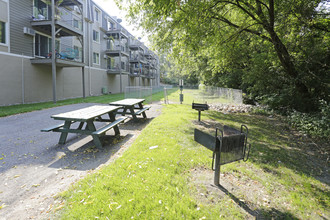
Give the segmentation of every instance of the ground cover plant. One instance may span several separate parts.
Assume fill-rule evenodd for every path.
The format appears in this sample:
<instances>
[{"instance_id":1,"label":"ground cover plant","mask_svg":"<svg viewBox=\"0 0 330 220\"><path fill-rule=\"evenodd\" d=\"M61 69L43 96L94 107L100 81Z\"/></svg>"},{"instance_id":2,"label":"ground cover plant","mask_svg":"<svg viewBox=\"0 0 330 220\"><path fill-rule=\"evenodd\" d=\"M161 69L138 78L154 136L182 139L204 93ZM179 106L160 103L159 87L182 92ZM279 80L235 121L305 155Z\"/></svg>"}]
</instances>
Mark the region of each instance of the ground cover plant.
<instances>
[{"instance_id":1,"label":"ground cover plant","mask_svg":"<svg viewBox=\"0 0 330 220\"><path fill-rule=\"evenodd\" d=\"M96 172L91 174L59 197L60 203L55 212L61 219L126 219L130 218L147 219L251 219L258 217L280 219L324 219L329 218L329 178L327 162L324 156L313 147L311 140L294 132L285 124L275 118L260 115L238 114L224 114L219 112L209 111L203 113L203 122L197 123L197 112L191 109L190 105L171 104L164 106L162 114L151 122L142 132L133 144L117 159L112 163ZM252 148L249 162L237 162L221 167L221 187L213 186L212 173L210 167L212 152L197 144L193 139L193 128L197 126L216 127L224 124L237 128L242 124L246 124L250 130L249 138Z\"/></svg>"}]
</instances>

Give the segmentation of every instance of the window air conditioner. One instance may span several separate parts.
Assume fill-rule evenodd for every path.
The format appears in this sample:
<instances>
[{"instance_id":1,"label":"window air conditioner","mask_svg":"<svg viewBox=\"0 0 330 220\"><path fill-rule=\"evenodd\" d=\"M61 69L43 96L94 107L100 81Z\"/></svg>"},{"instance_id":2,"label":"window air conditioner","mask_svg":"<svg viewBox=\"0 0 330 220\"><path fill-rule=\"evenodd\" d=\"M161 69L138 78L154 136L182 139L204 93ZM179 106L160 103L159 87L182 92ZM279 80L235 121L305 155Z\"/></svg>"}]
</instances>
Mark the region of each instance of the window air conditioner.
<instances>
[{"instance_id":1,"label":"window air conditioner","mask_svg":"<svg viewBox=\"0 0 330 220\"><path fill-rule=\"evenodd\" d=\"M27 27L24 27L23 29L23 33L31 36L35 36L35 30L32 29Z\"/></svg>"}]
</instances>

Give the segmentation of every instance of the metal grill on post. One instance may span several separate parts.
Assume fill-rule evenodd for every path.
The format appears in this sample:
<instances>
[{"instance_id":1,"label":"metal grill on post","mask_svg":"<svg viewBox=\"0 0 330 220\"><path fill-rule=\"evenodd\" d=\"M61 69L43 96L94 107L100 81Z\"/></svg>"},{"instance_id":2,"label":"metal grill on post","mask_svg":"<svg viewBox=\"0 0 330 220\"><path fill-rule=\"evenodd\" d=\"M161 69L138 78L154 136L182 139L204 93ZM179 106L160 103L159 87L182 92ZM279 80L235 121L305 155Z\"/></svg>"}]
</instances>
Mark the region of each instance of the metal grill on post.
<instances>
[{"instance_id":1,"label":"metal grill on post","mask_svg":"<svg viewBox=\"0 0 330 220\"><path fill-rule=\"evenodd\" d=\"M210 150L213 151L212 170L215 170L214 177L214 184L219 186L220 182L220 166L229 163L240 160L247 161L249 156L251 145L250 143L247 149L248 128L244 125L241 125L241 129L240 131L230 127L224 126L223 130L216 128L215 136L210 135L202 131L195 129L194 134L194 140Z\"/></svg>"},{"instance_id":2,"label":"metal grill on post","mask_svg":"<svg viewBox=\"0 0 330 220\"><path fill-rule=\"evenodd\" d=\"M194 109L198 111L199 112L198 121L200 121L201 115L201 111L208 110L209 108L210 107L206 104L194 103L193 101L192 105L192 109Z\"/></svg>"}]
</instances>

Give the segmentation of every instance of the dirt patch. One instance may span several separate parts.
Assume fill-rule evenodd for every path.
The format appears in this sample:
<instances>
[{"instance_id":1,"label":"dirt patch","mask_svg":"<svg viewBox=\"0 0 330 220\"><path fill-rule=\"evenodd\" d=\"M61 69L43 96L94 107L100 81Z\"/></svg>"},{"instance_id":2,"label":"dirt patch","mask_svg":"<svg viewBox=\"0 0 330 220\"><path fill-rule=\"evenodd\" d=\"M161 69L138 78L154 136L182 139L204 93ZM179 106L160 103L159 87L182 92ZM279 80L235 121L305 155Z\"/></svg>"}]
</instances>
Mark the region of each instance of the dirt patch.
<instances>
[{"instance_id":1,"label":"dirt patch","mask_svg":"<svg viewBox=\"0 0 330 220\"><path fill-rule=\"evenodd\" d=\"M45 219L50 213L55 203L55 196L59 193L67 189L76 182L88 174L111 162L118 157L131 145L141 132L144 127L154 118L161 114L162 105L159 103L155 104L151 104L151 109L146 112L148 119L131 120L124 124L120 125L120 130L121 134L119 138L111 137L114 133L111 129L103 141L104 147L101 149L96 149L90 136L78 135L69 135L66 145L57 145L59 134L50 132L41 134L40 129L47 127L50 120L50 115L87 106L92 104L75 105L55 108L35 112L0 118L0 125L7 125L8 134L1 136L2 141L0 145L1 152L0 179L0 219ZM35 121L31 125L30 121Z\"/></svg>"}]
</instances>

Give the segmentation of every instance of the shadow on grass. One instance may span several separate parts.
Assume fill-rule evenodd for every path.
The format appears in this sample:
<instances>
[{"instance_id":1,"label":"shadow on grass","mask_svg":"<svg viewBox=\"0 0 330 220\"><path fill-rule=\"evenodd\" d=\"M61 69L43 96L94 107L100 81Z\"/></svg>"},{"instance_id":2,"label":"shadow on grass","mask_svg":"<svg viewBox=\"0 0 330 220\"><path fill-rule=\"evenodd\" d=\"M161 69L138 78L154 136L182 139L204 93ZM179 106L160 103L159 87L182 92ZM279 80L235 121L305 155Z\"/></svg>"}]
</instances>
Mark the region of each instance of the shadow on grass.
<instances>
[{"instance_id":1,"label":"shadow on grass","mask_svg":"<svg viewBox=\"0 0 330 220\"><path fill-rule=\"evenodd\" d=\"M292 213L286 212L284 213L274 208L268 209L260 209L252 210L247 203L244 202L238 198L224 187L221 185L217 185L219 186L215 186L231 198L237 205L243 209L252 216L256 218L254 219L284 219L297 220L298 218L291 214Z\"/></svg>"},{"instance_id":2,"label":"shadow on grass","mask_svg":"<svg viewBox=\"0 0 330 220\"><path fill-rule=\"evenodd\" d=\"M238 128L242 124L248 125L249 131L249 136L248 141L252 146L250 156L250 160L254 163L258 164L261 168L266 169L270 172L276 173L276 168L283 166L296 172L307 176L311 176L320 181L329 185L329 176L326 171L327 163L324 157L308 145L308 140L301 140L302 137L295 136L290 130L287 125L275 119L263 116L251 116L244 114L224 114L219 112L209 111L208 113L208 117L215 121L219 121L223 124Z\"/></svg>"}]
</instances>

